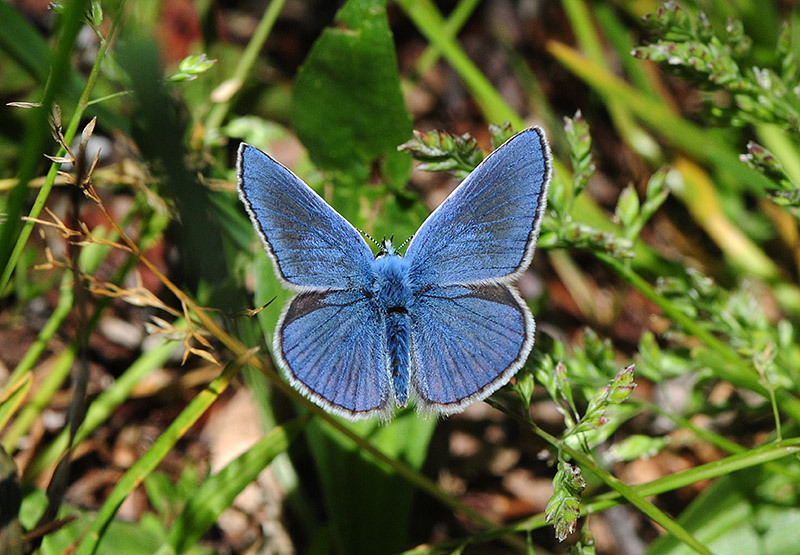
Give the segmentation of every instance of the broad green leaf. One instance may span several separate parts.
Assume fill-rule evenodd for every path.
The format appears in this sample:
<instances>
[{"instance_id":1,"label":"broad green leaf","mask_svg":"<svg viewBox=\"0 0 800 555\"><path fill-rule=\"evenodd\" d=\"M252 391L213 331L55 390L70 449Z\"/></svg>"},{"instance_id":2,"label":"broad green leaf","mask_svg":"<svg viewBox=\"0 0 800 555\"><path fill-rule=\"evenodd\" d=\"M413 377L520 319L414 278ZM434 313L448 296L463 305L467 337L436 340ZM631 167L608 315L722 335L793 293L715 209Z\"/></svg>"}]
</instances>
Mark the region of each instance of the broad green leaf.
<instances>
[{"instance_id":1,"label":"broad green leaf","mask_svg":"<svg viewBox=\"0 0 800 555\"><path fill-rule=\"evenodd\" d=\"M408 154L397 152L396 147L411 138L412 120L404 104L393 40L385 10L386 0L350 0L337 13L334 26L327 28L317 40L296 78L293 101L292 122L298 136L308 149L312 161L323 169L341 171L364 183L368 180L373 162L380 159L383 176L391 183L405 183L410 167Z\"/></svg>"},{"instance_id":2,"label":"broad green leaf","mask_svg":"<svg viewBox=\"0 0 800 555\"><path fill-rule=\"evenodd\" d=\"M354 444L316 419L307 429L308 443L316 463L332 525L333 540L340 553L392 553L402 551L406 544L415 489L405 480L361 453ZM436 418L421 419L412 408L397 414L389 425L374 419L347 424L389 457L404 461L418 470L424 461L431 436L436 423Z\"/></svg>"}]
</instances>

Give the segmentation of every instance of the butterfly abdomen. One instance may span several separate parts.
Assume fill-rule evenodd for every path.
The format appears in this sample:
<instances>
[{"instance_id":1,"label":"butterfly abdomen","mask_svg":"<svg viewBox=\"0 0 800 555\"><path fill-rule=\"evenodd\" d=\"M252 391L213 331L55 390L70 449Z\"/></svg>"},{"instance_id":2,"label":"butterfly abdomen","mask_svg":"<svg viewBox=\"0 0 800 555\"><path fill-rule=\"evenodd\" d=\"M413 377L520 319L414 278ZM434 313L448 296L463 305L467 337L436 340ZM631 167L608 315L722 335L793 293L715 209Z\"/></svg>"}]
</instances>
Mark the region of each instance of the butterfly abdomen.
<instances>
[{"instance_id":1,"label":"butterfly abdomen","mask_svg":"<svg viewBox=\"0 0 800 555\"><path fill-rule=\"evenodd\" d=\"M387 347L392 380L397 406L404 407L408 403L409 381L410 347L410 319L407 312L389 310L386 317L386 333Z\"/></svg>"},{"instance_id":2,"label":"butterfly abdomen","mask_svg":"<svg viewBox=\"0 0 800 555\"><path fill-rule=\"evenodd\" d=\"M408 401L410 378L409 374L410 360L411 323L408 311L412 298L407 262L400 256L393 252L377 257L373 263L374 279L374 301L379 309L384 315L388 363L397 405L404 408Z\"/></svg>"}]
</instances>

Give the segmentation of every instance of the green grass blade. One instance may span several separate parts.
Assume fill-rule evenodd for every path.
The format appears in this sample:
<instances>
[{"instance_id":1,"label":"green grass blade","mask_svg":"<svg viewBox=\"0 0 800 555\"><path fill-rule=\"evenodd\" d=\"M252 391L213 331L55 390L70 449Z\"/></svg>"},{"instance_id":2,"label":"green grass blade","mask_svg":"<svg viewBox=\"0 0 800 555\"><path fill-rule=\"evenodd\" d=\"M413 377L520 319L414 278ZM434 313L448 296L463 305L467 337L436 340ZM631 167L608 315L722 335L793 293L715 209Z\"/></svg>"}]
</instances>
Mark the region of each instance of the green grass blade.
<instances>
[{"instance_id":1,"label":"green grass blade","mask_svg":"<svg viewBox=\"0 0 800 555\"><path fill-rule=\"evenodd\" d=\"M78 341L72 340L57 358L46 377L38 386L33 396L26 404L3 436L2 443L3 447L10 452L15 450L17 442L30 428L68 377L78 351Z\"/></svg>"},{"instance_id":2,"label":"green grass blade","mask_svg":"<svg viewBox=\"0 0 800 555\"><path fill-rule=\"evenodd\" d=\"M766 555L781 555L791 553L800 553L800 534L786 532L795 529L800 518L800 509L787 492L796 489L796 482L789 481L785 477L770 474L764 467L755 472L740 472L722 477L696 497L680 516L679 521L718 553L758 553ZM687 549L669 537L661 537L648 548L647 555L687 555Z\"/></svg>"},{"instance_id":3,"label":"green grass blade","mask_svg":"<svg viewBox=\"0 0 800 555\"><path fill-rule=\"evenodd\" d=\"M452 11L449 15L442 31L450 37L454 39L458 33L477 7L481 0L461 0ZM441 52L433 45L429 45L423 52L418 59L415 65L415 72L419 75L423 75L430 70L441 56Z\"/></svg>"},{"instance_id":4,"label":"green grass blade","mask_svg":"<svg viewBox=\"0 0 800 555\"><path fill-rule=\"evenodd\" d=\"M21 379L14 383L13 386L7 389L0 398L0 429L3 429L16 412L25 399L32 383L30 375L26 375Z\"/></svg>"},{"instance_id":5,"label":"green grass blade","mask_svg":"<svg viewBox=\"0 0 800 555\"><path fill-rule=\"evenodd\" d=\"M433 3L429 0L398 0L397 3L431 44L436 47L460 75L490 122L499 124L509 121L515 129L522 129L525 125L521 117L514 111L477 67L467 56L458 44L453 36L443 31L447 26L446 22Z\"/></svg>"},{"instance_id":6,"label":"green grass blade","mask_svg":"<svg viewBox=\"0 0 800 555\"><path fill-rule=\"evenodd\" d=\"M274 428L249 449L216 474L206 479L193 496L189 498L186 505L171 526L167 541L170 547L178 553L182 553L196 543L200 538L216 521L221 513L231 505L238 494L258 477L260 472L270 464L277 455L285 452L305 427L308 421L307 417L301 417Z\"/></svg>"},{"instance_id":7,"label":"green grass blade","mask_svg":"<svg viewBox=\"0 0 800 555\"><path fill-rule=\"evenodd\" d=\"M50 73L43 93L40 107L29 110L25 137L21 151L21 158L18 173L18 182L8 198L7 205L8 218L5 224L0 230L0 264L4 269L0 282L0 295L4 291L10 279L16 260L11 260L12 251L18 246L17 253L21 250L20 244L24 244L25 240L20 237L22 225L20 219L28 192L28 183L33 177L40 162L49 132L48 119L54 100L65 84L71 69L70 60L74 43L83 21L83 16L88 5L88 0L76 0L66 4L60 19L60 26L58 40L51 60Z\"/></svg>"},{"instance_id":8,"label":"green grass blade","mask_svg":"<svg viewBox=\"0 0 800 555\"><path fill-rule=\"evenodd\" d=\"M133 388L146 376L154 370L162 366L168 359L181 345L175 342L168 342L144 353L109 387L102 392L91 404L82 423L75 436L75 445L79 444L108 419L114 410L128 398ZM65 428L26 468L25 475L26 482L34 479L46 468L56 462L68 446L68 432ZM180 327L180 322L175 324Z\"/></svg>"},{"instance_id":9,"label":"green grass blade","mask_svg":"<svg viewBox=\"0 0 800 555\"><path fill-rule=\"evenodd\" d=\"M65 275L59 289L59 297L57 305L47 322L40 331L35 341L27 351L10 376L3 390L5 392L27 376L39 358L49 342L57 331L73 307L74 302L73 287L71 281L73 276Z\"/></svg>"},{"instance_id":10,"label":"green grass blade","mask_svg":"<svg viewBox=\"0 0 800 555\"><path fill-rule=\"evenodd\" d=\"M608 56L597 31L587 3L582 0L562 0L562 5L582 50L592 62L610 71ZM636 124L632 115L628 109L623 97L605 97L606 106L621 137L640 155L655 162L660 163L661 154L658 146L652 138ZM630 57L627 51L624 57Z\"/></svg>"},{"instance_id":11,"label":"green grass blade","mask_svg":"<svg viewBox=\"0 0 800 555\"><path fill-rule=\"evenodd\" d=\"M637 59L629 54L636 45L633 41L631 33L618 16L614 8L608 2L594 4L594 14L598 23L602 28L609 43L616 52L620 62L626 74L638 90L655 98L658 94L658 86L652 74L644 70L645 66Z\"/></svg>"},{"instance_id":12,"label":"green grass blade","mask_svg":"<svg viewBox=\"0 0 800 555\"><path fill-rule=\"evenodd\" d=\"M127 496L152 472L179 440L197 421L213 403L227 388L231 380L251 356L252 352L248 351L245 355L236 359L227 365L222 374L198 394L159 437L142 457L124 474L106 500L91 527L75 550L78 555L88 555L95 552L108 525Z\"/></svg>"},{"instance_id":13,"label":"green grass blade","mask_svg":"<svg viewBox=\"0 0 800 555\"><path fill-rule=\"evenodd\" d=\"M3 436L2 444L9 450L13 449L18 439L27 433L34 421L49 403L52 397L66 378L77 354L77 344L74 340L57 358L48 375L36 391L32 400L26 405L12 425ZM72 282L73 278L72 274L65 274L59 292L59 301L56 309L13 373L9 382L13 384L29 373L50 340L68 315L74 305L74 292ZM110 250L108 245L90 244L85 246L81 254L79 265L83 273L92 274L106 258ZM86 327L87 333L91 333L97 325L105 309L110 303L110 298L104 298L97 303ZM121 283L132 267L134 257L130 256L120 267L112 278L112 283ZM113 231L107 236L112 240L117 237ZM98 237L106 237L100 230L95 232ZM145 225L143 231L146 235L149 226Z\"/></svg>"}]
</instances>

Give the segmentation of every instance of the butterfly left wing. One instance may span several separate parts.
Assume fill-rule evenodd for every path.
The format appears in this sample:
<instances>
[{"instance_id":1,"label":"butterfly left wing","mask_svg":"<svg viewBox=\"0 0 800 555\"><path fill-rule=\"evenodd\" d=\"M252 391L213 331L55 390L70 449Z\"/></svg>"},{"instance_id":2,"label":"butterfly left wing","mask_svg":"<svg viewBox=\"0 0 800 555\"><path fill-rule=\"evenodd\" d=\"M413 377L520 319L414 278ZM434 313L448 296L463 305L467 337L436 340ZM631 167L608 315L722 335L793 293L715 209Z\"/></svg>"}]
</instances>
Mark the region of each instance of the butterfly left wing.
<instances>
[{"instance_id":1,"label":"butterfly left wing","mask_svg":"<svg viewBox=\"0 0 800 555\"><path fill-rule=\"evenodd\" d=\"M468 404L485 398L508 382L525 361L533 345L534 321L527 306L511 286L502 283L428 287L419 294L409 314L412 320L413 336L411 354L411 374L418 405L424 411L433 411L449 414L463 410Z\"/></svg>"},{"instance_id":2,"label":"butterfly left wing","mask_svg":"<svg viewBox=\"0 0 800 555\"><path fill-rule=\"evenodd\" d=\"M533 127L513 136L484 160L425 221L413 238L404 255L409 260L411 281L417 286L438 285L509 280L525 269L531 260L545 206L551 171L551 159L548 145L541 129Z\"/></svg>"},{"instance_id":3,"label":"butterfly left wing","mask_svg":"<svg viewBox=\"0 0 800 555\"><path fill-rule=\"evenodd\" d=\"M373 303L359 291L332 291L324 292L311 291L298 293L284 310L276 328L273 350L287 379L299 390L319 405L329 411L352 420L366 418L375 414L388 415L393 402L384 334L384 319Z\"/></svg>"},{"instance_id":4,"label":"butterfly left wing","mask_svg":"<svg viewBox=\"0 0 800 555\"><path fill-rule=\"evenodd\" d=\"M260 235L266 251L272 258L277 275L286 286L298 290L350 289L363 287L370 279L373 254L360 233L308 186L288 169L255 147L242 143L239 149L237 169L239 193L254 226Z\"/></svg>"}]
</instances>

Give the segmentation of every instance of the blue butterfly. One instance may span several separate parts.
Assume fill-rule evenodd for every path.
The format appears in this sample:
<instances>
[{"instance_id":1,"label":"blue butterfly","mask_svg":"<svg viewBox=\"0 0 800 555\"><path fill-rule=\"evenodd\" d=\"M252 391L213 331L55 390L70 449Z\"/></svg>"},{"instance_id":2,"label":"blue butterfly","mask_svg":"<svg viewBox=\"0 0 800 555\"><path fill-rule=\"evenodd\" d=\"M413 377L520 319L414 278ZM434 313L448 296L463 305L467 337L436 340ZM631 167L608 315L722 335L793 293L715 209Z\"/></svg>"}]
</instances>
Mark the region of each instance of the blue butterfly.
<instances>
[{"instance_id":1,"label":"blue butterfly","mask_svg":"<svg viewBox=\"0 0 800 555\"><path fill-rule=\"evenodd\" d=\"M291 171L255 147L243 143L238 150L238 192L283 285L297 292L284 309L275 330L273 352L288 381L315 403L333 413L355 421L375 415L390 418L394 405L405 407L413 394L419 411L452 414L489 395L508 382L526 360L534 341L534 319L513 284L531 261L544 212L551 173L551 155L543 131L536 126L516 134L485 159L424 222L401 257L389 239L382 242L376 256L360 233Z\"/></svg>"}]
</instances>

